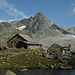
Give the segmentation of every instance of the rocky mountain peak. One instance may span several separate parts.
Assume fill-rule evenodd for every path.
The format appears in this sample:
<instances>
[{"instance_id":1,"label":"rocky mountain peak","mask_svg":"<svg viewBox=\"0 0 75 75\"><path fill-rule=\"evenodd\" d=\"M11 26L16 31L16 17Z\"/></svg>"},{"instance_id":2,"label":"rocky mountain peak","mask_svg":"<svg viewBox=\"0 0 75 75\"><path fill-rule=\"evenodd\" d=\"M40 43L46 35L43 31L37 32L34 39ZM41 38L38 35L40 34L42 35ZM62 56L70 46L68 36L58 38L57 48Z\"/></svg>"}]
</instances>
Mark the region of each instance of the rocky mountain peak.
<instances>
[{"instance_id":1,"label":"rocky mountain peak","mask_svg":"<svg viewBox=\"0 0 75 75\"><path fill-rule=\"evenodd\" d=\"M40 18L40 17L44 17L45 16L41 13L37 13L35 16L35 17Z\"/></svg>"},{"instance_id":2,"label":"rocky mountain peak","mask_svg":"<svg viewBox=\"0 0 75 75\"><path fill-rule=\"evenodd\" d=\"M31 18L21 20L16 22L16 21L11 23L11 26L14 26L16 29L16 27L20 27L25 25L26 26L25 30L30 33L34 34L38 34L39 36L39 33L46 36L52 35L50 36L59 35L64 31L61 29L61 28L51 21L46 18L42 13L38 13L33 17L29 17Z\"/></svg>"},{"instance_id":3,"label":"rocky mountain peak","mask_svg":"<svg viewBox=\"0 0 75 75\"><path fill-rule=\"evenodd\" d=\"M50 36L51 35L51 36L57 36L57 35L61 35L63 33L64 35L65 33L67 34L68 32L67 31L59 27L59 26L58 26L54 23L46 18L42 13L37 13L34 17L31 17L27 19L19 20L19 21L13 21L14 22L8 23L6 22L5 23L3 22L3 23L1 23L1 26L0 29L2 29L5 28L7 26L7 28L12 27L12 28L18 28L22 26L26 26L25 29L28 32L33 34L38 34L39 36L41 34L46 36ZM73 30L73 31L75 31ZM39 34L39 33L41 33Z\"/></svg>"}]
</instances>

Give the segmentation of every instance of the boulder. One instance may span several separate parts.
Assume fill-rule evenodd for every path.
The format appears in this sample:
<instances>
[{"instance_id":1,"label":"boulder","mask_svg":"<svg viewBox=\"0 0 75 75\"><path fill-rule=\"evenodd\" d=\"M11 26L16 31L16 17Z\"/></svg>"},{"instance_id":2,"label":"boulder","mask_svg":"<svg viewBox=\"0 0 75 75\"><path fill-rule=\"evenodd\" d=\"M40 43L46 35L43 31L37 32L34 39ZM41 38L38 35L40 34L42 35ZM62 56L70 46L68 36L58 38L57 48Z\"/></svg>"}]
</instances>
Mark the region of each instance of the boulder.
<instances>
[{"instance_id":1,"label":"boulder","mask_svg":"<svg viewBox=\"0 0 75 75\"><path fill-rule=\"evenodd\" d=\"M15 73L10 70L8 70L5 75L17 75Z\"/></svg>"},{"instance_id":2,"label":"boulder","mask_svg":"<svg viewBox=\"0 0 75 75\"><path fill-rule=\"evenodd\" d=\"M27 71L29 69L22 69L19 71Z\"/></svg>"}]
</instances>

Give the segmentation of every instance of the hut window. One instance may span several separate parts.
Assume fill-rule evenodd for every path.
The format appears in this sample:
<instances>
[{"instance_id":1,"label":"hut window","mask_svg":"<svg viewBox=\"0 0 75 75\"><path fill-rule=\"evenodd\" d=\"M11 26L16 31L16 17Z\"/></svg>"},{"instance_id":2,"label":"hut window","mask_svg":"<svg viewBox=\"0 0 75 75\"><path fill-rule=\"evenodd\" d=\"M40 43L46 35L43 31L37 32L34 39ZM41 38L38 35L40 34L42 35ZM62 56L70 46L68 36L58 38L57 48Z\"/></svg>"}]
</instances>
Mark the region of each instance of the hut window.
<instances>
[{"instance_id":1,"label":"hut window","mask_svg":"<svg viewBox=\"0 0 75 75\"><path fill-rule=\"evenodd\" d=\"M16 41L13 42L16 43Z\"/></svg>"},{"instance_id":2,"label":"hut window","mask_svg":"<svg viewBox=\"0 0 75 75\"><path fill-rule=\"evenodd\" d=\"M28 46L30 46L29 44Z\"/></svg>"},{"instance_id":3,"label":"hut window","mask_svg":"<svg viewBox=\"0 0 75 75\"><path fill-rule=\"evenodd\" d=\"M16 45L13 46L16 47Z\"/></svg>"},{"instance_id":4,"label":"hut window","mask_svg":"<svg viewBox=\"0 0 75 75\"><path fill-rule=\"evenodd\" d=\"M12 44L12 41L11 42Z\"/></svg>"}]
</instances>

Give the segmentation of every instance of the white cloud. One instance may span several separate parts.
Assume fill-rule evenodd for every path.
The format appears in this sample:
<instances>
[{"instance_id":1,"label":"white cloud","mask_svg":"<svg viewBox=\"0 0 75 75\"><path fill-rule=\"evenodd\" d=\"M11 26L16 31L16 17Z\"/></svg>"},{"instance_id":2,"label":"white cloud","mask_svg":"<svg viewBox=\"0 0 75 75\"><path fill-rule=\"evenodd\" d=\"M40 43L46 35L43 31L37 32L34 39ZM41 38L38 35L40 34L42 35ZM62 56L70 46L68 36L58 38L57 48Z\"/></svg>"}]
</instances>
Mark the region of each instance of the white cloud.
<instances>
[{"instance_id":1,"label":"white cloud","mask_svg":"<svg viewBox=\"0 0 75 75\"><path fill-rule=\"evenodd\" d=\"M75 6L71 12L74 14L75 14Z\"/></svg>"},{"instance_id":2,"label":"white cloud","mask_svg":"<svg viewBox=\"0 0 75 75\"><path fill-rule=\"evenodd\" d=\"M69 5L74 6L75 6L75 3L72 3Z\"/></svg>"},{"instance_id":3,"label":"white cloud","mask_svg":"<svg viewBox=\"0 0 75 75\"><path fill-rule=\"evenodd\" d=\"M8 23L9 22L20 20L21 19L8 19Z\"/></svg>"},{"instance_id":4,"label":"white cloud","mask_svg":"<svg viewBox=\"0 0 75 75\"><path fill-rule=\"evenodd\" d=\"M28 18L29 17L25 15L24 12L17 10L13 5L8 3L7 0L0 0L0 9L4 10L7 14L13 16L15 20L16 19Z\"/></svg>"},{"instance_id":5,"label":"white cloud","mask_svg":"<svg viewBox=\"0 0 75 75\"><path fill-rule=\"evenodd\" d=\"M5 21L0 19L0 23L3 22Z\"/></svg>"},{"instance_id":6,"label":"white cloud","mask_svg":"<svg viewBox=\"0 0 75 75\"><path fill-rule=\"evenodd\" d=\"M3 22L7 22L18 21L22 19L12 19L4 20L0 19L0 23Z\"/></svg>"},{"instance_id":7,"label":"white cloud","mask_svg":"<svg viewBox=\"0 0 75 75\"><path fill-rule=\"evenodd\" d=\"M75 15L75 3L70 3L71 8L72 6L71 15Z\"/></svg>"}]
</instances>

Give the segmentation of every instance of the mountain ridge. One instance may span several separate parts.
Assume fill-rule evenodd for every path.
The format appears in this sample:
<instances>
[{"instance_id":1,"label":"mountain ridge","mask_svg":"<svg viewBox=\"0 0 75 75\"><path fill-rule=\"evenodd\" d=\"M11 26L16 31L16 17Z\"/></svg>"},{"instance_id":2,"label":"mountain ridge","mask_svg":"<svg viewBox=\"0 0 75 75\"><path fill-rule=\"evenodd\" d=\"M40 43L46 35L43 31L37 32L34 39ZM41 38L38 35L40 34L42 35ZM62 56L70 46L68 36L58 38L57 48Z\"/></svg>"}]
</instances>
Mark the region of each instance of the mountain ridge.
<instances>
[{"instance_id":1,"label":"mountain ridge","mask_svg":"<svg viewBox=\"0 0 75 75\"><path fill-rule=\"evenodd\" d=\"M17 28L24 26L27 26L23 29L22 33L26 32L32 35L32 37L38 41L38 42L43 44L43 45L47 47L48 46L53 45L51 44L56 43L63 44L63 45L71 43L71 45L73 41L74 43L74 39L73 38L75 34L75 27L73 28L67 28L61 27L57 25L48 19L41 13L37 13L34 17L31 17L27 19L23 19L18 21L13 21L9 23L8 22L4 22L0 23L0 33L1 31L0 35L6 31L8 31L9 28L9 34L8 36L7 34L8 38L10 34L11 36L12 35L14 31L13 30L14 28L16 33L14 33L14 34L18 33ZM4 38L6 36L6 35L5 34Z\"/></svg>"},{"instance_id":2,"label":"mountain ridge","mask_svg":"<svg viewBox=\"0 0 75 75\"><path fill-rule=\"evenodd\" d=\"M58 30L62 30L63 29L64 31L71 33L72 31L74 34L75 30L74 29L75 27L74 28L69 28L67 30L65 30L66 28L64 29L64 27L62 28L60 26L57 26L56 24L49 20L42 13L38 13L34 17L31 17L27 19L23 19L18 21L13 21L9 23L8 22L2 22L2 23L0 23L0 27L1 29L0 30L2 30L2 27L4 30L5 28L11 28L12 27L12 28L16 28L21 26L24 26L24 25L27 27L24 29L32 33L35 33L35 31L33 31L35 29L36 31L37 29L40 30L40 25L41 27L46 27L47 28L47 27L51 29L58 29ZM37 26L38 24L39 26ZM4 28L3 27L4 27ZM73 31L74 31L74 32Z\"/></svg>"}]
</instances>

